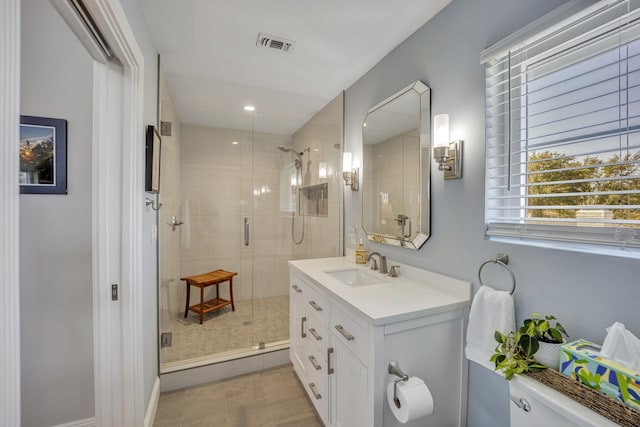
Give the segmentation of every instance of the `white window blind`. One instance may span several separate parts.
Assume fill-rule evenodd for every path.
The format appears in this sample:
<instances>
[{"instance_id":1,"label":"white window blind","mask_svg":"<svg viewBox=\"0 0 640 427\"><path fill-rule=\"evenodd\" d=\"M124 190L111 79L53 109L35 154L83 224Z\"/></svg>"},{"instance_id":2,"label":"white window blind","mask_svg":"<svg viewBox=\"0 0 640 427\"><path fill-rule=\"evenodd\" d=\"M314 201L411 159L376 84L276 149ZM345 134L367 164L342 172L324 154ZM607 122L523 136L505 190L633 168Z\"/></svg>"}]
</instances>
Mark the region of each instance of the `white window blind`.
<instances>
[{"instance_id":1,"label":"white window blind","mask_svg":"<svg viewBox=\"0 0 640 427\"><path fill-rule=\"evenodd\" d=\"M640 248L640 0L600 2L576 15L491 57L486 57L486 197L485 210L486 232L489 237L512 237Z\"/></svg>"}]
</instances>

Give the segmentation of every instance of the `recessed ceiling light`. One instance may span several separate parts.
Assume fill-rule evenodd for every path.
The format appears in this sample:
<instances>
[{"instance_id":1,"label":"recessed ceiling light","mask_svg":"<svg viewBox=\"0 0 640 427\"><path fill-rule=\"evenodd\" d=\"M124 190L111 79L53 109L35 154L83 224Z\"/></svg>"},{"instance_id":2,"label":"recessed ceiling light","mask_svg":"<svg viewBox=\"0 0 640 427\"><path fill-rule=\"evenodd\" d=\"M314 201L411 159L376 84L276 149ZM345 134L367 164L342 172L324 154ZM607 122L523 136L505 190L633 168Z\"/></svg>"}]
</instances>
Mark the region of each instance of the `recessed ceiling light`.
<instances>
[{"instance_id":1,"label":"recessed ceiling light","mask_svg":"<svg viewBox=\"0 0 640 427\"><path fill-rule=\"evenodd\" d=\"M249 111L254 111L255 109L255 107L250 105L248 105L244 107L244 110Z\"/></svg>"},{"instance_id":2,"label":"recessed ceiling light","mask_svg":"<svg viewBox=\"0 0 640 427\"><path fill-rule=\"evenodd\" d=\"M233 146L234 145L238 145L239 144L238 141L232 141Z\"/></svg>"}]
</instances>

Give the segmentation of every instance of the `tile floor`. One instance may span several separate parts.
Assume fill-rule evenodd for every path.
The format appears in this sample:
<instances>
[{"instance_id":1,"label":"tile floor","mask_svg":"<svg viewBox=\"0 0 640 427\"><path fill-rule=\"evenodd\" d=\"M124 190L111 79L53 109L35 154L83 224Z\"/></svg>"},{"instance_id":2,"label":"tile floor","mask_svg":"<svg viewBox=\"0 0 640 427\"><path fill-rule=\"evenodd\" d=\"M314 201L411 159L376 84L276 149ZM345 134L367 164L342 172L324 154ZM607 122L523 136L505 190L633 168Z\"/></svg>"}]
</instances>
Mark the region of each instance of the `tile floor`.
<instances>
[{"instance_id":1,"label":"tile floor","mask_svg":"<svg viewBox=\"0 0 640 427\"><path fill-rule=\"evenodd\" d=\"M264 371L161 394L153 426L160 427L322 427L322 423L317 418L311 404L295 375L292 366L288 365Z\"/></svg>"},{"instance_id":2,"label":"tile floor","mask_svg":"<svg viewBox=\"0 0 640 427\"><path fill-rule=\"evenodd\" d=\"M177 313L173 326L167 325L163 326L162 332L172 332L172 346L161 349L161 366L164 367L202 357L214 355L232 351L243 351L256 345L260 342L269 343L284 341L289 339L289 295L257 298L253 301L240 300L235 302L235 311L231 312L231 306L226 306L219 310L206 314L204 324L199 324L199 314L190 311L187 318L183 318L183 312Z\"/></svg>"}]
</instances>

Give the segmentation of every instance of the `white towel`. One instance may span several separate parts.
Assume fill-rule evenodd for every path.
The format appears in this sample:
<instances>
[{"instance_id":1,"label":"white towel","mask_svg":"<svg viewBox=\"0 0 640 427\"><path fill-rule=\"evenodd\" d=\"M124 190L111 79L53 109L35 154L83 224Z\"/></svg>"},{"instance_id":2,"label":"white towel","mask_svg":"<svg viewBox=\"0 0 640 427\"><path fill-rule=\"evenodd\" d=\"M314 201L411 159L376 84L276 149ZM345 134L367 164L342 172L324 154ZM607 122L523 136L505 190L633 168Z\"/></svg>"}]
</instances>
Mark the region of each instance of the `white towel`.
<instances>
[{"instance_id":1,"label":"white towel","mask_svg":"<svg viewBox=\"0 0 640 427\"><path fill-rule=\"evenodd\" d=\"M493 371L496 365L490 361L497 343L493 337L496 329L506 335L515 329L515 309L513 299L509 292L496 290L487 286L481 286L473 299L469 315L469 323L467 329L467 342L465 350L467 359L475 362Z\"/></svg>"}]
</instances>

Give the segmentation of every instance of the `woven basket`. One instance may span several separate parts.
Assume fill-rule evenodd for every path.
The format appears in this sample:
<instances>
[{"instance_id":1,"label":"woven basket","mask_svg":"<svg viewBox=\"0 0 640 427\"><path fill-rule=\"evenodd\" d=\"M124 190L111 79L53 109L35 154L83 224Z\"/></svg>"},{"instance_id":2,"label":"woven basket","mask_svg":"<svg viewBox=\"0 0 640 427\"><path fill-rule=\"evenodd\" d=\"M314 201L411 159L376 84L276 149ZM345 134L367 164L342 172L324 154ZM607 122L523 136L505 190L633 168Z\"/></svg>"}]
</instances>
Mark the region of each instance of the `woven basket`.
<instances>
[{"instance_id":1,"label":"woven basket","mask_svg":"<svg viewBox=\"0 0 640 427\"><path fill-rule=\"evenodd\" d=\"M567 376L550 369L546 369L539 372L527 372L528 376L570 397L579 403L622 426L629 427L636 427L640 426L640 412L594 389L590 388Z\"/></svg>"}]
</instances>

